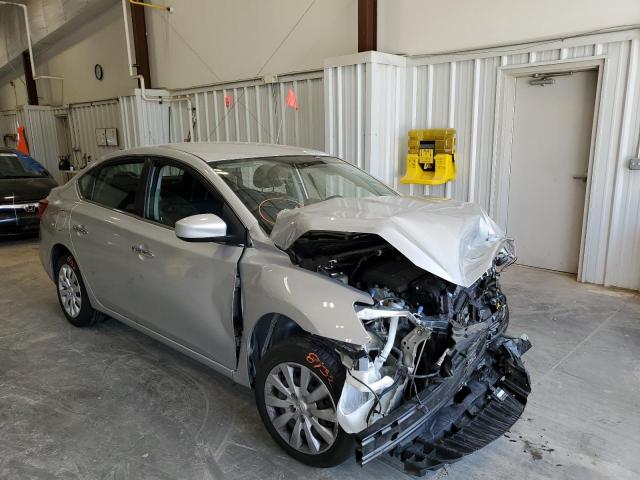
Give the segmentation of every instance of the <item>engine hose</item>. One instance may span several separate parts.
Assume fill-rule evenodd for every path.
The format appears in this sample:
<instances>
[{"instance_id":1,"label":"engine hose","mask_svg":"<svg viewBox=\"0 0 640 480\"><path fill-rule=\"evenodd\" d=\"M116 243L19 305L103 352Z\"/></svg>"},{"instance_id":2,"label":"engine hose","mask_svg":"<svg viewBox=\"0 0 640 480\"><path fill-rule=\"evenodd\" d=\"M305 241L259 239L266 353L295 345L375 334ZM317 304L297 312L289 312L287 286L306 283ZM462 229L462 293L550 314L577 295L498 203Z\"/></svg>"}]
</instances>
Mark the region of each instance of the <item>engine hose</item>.
<instances>
[{"instance_id":1,"label":"engine hose","mask_svg":"<svg viewBox=\"0 0 640 480\"><path fill-rule=\"evenodd\" d=\"M399 317L390 317L388 336L387 341L382 351L379 353L374 362L374 365L377 371L383 366L391 351L394 345L399 319Z\"/></svg>"}]
</instances>

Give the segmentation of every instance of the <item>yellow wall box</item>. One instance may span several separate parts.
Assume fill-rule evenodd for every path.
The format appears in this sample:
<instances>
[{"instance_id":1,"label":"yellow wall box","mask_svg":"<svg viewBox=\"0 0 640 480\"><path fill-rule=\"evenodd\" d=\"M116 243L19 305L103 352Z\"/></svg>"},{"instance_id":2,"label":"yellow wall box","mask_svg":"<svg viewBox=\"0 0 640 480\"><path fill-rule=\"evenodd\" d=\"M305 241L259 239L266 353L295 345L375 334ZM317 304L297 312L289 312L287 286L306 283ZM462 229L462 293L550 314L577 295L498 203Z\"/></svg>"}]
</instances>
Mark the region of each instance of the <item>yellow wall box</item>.
<instances>
[{"instance_id":1,"label":"yellow wall box","mask_svg":"<svg viewBox=\"0 0 640 480\"><path fill-rule=\"evenodd\" d=\"M456 178L455 157L456 129L428 129L426 130L410 130L409 133L406 175L399 181L404 184L419 184L434 185L443 184Z\"/></svg>"}]
</instances>

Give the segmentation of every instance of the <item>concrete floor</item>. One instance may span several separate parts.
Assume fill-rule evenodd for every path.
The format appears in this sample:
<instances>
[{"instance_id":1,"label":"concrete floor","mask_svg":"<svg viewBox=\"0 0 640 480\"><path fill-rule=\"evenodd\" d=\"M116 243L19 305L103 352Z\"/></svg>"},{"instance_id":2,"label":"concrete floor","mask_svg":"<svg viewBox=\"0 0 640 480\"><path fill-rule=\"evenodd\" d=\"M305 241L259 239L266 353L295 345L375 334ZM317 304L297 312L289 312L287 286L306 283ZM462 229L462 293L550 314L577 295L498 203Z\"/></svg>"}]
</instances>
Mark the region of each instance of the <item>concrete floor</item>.
<instances>
[{"instance_id":1,"label":"concrete floor","mask_svg":"<svg viewBox=\"0 0 640 480\"><path fill-rule=\"evenodd\" d=\"M0 242L0 479L209 479L234 478L251 479L408 478L380 460L362 470L352 461L331 470L310 469L285 456L271 440L259 420L252 393L169 348L111 319L87 330L70 327L60 312L54 288L39 265L37 241ZM529 333L534 347L525 357L535 385L523 417L509 433L486 448L429 477L453 479L623 479L640 478L640 295L576 283L570 276L513 266L503 277L512 312L511 334Z\"/></svg>"}]
</instances>

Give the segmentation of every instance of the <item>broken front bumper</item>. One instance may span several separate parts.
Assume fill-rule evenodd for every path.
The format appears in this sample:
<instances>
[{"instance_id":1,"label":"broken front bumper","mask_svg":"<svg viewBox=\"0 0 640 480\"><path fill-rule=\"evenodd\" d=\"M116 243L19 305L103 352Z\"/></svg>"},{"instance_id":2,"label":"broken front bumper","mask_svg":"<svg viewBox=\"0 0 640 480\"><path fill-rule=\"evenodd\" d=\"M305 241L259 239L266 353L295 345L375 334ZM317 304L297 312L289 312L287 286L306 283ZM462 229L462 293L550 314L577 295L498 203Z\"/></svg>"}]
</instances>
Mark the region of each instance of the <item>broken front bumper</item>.
<instances>
[{"instance_id":1,"label":"broken front bumper","mask_svg":"<svg viewBox=\"0 0 640 480\"><path fill-rule=\"evenodd\" d=\"M526 337L517 339L500 335L489 344L474 341L466 350L458 352L452 359L452 373L440 382L427 387L415 397L356 436L356 457L359 464L364 465L387 451L404 465L405 471L415 475L422 475L445 464L452 463L466 455L483 447L503 434L514 424L523 412L530 389L530 380L520 357L532 346Z\"/></svg>"}]
</instances>

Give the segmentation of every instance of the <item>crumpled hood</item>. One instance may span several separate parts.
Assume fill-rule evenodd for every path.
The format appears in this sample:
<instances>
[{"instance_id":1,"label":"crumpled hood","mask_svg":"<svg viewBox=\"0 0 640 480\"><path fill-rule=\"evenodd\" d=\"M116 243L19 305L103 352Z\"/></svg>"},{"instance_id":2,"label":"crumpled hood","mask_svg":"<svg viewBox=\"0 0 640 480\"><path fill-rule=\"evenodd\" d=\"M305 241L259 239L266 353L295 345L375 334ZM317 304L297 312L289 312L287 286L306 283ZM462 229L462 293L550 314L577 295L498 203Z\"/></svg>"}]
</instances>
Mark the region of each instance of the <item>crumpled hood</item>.
<instances>
[{"instance_id":1,"label":"crumpled hood","mask_svg":"<svg viewBox=\"0 0 640 480\"><path fill-rule=\"evenodd\" d=\"M285 251L300 237L309 231L327 231L377 234L398 250L417 266L448 281L466 287L470 286L490 268L494 258L506 239L505 235L495 222L478 205L440 198L396 196L357 198L335 198L300 208L280 212L271 234L274 244Z\"/></svg>"}]
</instances>

